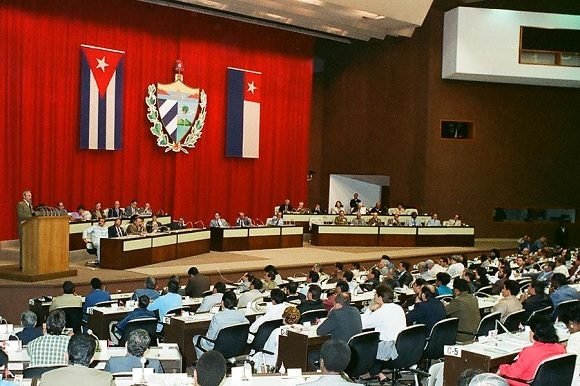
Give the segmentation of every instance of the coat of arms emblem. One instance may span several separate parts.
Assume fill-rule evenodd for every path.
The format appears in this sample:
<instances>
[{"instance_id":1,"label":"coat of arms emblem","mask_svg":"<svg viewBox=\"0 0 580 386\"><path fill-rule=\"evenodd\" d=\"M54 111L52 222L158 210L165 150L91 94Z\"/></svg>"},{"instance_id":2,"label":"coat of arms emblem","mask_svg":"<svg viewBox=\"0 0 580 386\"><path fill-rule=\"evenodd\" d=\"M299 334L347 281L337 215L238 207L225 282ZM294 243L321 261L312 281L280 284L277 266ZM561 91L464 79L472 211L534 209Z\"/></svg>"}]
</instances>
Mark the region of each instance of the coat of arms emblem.
<instances>
[{"instance_id":1,"label":"coat of arms emblem","mask_svg":"<svg viewBox=\"0 0 580 386\"><path fill-rule=\"evenodd\" d=\"M151 124L150 131L156 136L158 146L165 148L165 152L171 151L189 153L186 148L193 148L201 136L206 116L207 96L203 89L189 87L183 83L183 64L178 59L176 66L175 82L168 84L152 84L148 86L148 95L145 99L148 109L147 117Z\"/></svg>"}]
</instances>

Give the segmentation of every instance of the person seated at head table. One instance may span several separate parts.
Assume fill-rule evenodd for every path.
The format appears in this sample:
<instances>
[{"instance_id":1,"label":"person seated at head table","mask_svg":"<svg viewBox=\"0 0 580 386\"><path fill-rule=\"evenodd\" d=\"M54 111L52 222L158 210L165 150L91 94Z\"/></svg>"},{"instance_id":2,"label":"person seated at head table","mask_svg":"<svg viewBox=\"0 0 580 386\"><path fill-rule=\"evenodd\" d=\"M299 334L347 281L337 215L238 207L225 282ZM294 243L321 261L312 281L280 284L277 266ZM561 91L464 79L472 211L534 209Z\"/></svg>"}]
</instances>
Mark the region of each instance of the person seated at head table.
<instances>
[{"instance_id":1,"label":"person seated at head table","mask_svg":"<svg viewBox=\"0 0 580 386\"><path fill-rule=\"evenodd\" d=\"M225 219L221 218L221 216L219 212L214 212L214 217L210 222L209 226L212 227L221 228L225 228L229 227L229 224Z\"/></svg>"},{"instance_id":2,"label":"person seated at head table","mask_svg":"<svg viewBox=\"0 0 580 386\"><path fill-rule=\"evenodd\" d=\"M93 219L104 218L106 217L106 213L105 212L102 208L102 206L101 202L97 202L96 201L95 206L91 212L92 218Z\"/></svg>"},{"instance_id":3,"label":"person seated at head table","mask_svg":"<svg viewBox=\"0 0 580 386\"><path fill-rule=\"evenodd\" d=\"M120 202L115 200L113 208L109 208L107 215L107 218L119 218L123 216L124 215L124 211L120 208Z\"/></svg>"},{"instance_id":4,"label":"person seated at head table","mask_svg":"<svg viewBox=\"0 0 580 386\"><path fill-rule=\"evenodd\" d=\"M338 216L335 217L334 222L335 225L348 225L348 221L345 215L345 214L344 210L341 210L338 215Z\"/></svg>"},{"instance_id":5,"label":"person seated at head table","mask_svg":"<svg viewBox=\"0 0 580 386\"><path fill-rule=\"evenodd\" d=\"M283 226L285 222L284 223L283 215L281 211L278 211L275 216L271 218L268 222L268 225L273 226Z\"/></svg>"},{"instance_id":6,"label":"person seated at head table","mask_svg":"<svg viewBox=\"0 0 580 386\"><path fill-rule=\"evenodd\" d=\"M352 221L351 219L350 225L359 226L361 226L366 225L366 221L362 218L362 216L360 212L357 212L355 217Z\"/></svg>"},{"instance_id":7,"label":"person seated at head table","mask_svg":"<svg viewBox=\"0 0 580 386\"><path fill-rule=\"evenodd\" d=\"M156 214L152 214L151 220L147 221L145 226L146 230L148 233L157 232L163 224L158 221L158 218Z\"/></svg>"},{"instance_id":8,"label":"person seated at head table","mask_svg":"<svg viewBox=\"0 0 580 386\"><path fill-rule=\"evenodd\" d=\"M151 208L150 203L146 202L143 208L139 208L138 211L139 214L145 216L153 215L152 214L153 212Z\"/></svg>"},{"instance_id":9,"label":"person seated at head table","mask_svg":"<svg viewBox=\"0 0 580 386\"><path fill-rule=\"evenodd\" d=\"M425 226L431 227L436 226L441 226L442 224L438 217L437 213L433 213L430 219L426 222Z\"/></svg>"},{"instance_id":10,"label":"person seated at head table","mask_svg":"<svg viewBox=\"0 0 580 386\"><path fill-rule=\"evenodd\" d=\"M142 219L138 214L133 214L135 215L132 215L130 220L131 222L127 227L126 231L127 235L142 235L146 233L146 230L143 224L143 220Z\"/></svg>"},{"instance_id":11,"label":"person seated at head table","mask_svg":"<svg viewBox=\"0 0 580 386\"><path fill-rule=\"evenodd\" d=\"M367 221L367 225L374 226L378 226L382 225L382 222L378 216L378 213L375 212L374 214L373 212L371 218Z\"/></svg>"},{"instance_id":12,"label":"person seated at head table","mask_svg":"<svg viewBox=\"0 0 580 386\"><path fill-rule=\"evenodd\" d=\"M243 212L239 212L239 215L237 219L236 218L235 226L240 227L251 227L253 224L251 218L250 218Z\"/></svg>"},{"instance_id":13,"label":"person seated at head table","mask_svg":"<svg viewBox=\"0 0 580 386\"><path fill-rule=\"evenodd\" d=\"M333 214L338 215L342 209L344 212L344 207L341 201L336 201L335 206L331 208L329 214Z\"/></svg>"}]
</instances>

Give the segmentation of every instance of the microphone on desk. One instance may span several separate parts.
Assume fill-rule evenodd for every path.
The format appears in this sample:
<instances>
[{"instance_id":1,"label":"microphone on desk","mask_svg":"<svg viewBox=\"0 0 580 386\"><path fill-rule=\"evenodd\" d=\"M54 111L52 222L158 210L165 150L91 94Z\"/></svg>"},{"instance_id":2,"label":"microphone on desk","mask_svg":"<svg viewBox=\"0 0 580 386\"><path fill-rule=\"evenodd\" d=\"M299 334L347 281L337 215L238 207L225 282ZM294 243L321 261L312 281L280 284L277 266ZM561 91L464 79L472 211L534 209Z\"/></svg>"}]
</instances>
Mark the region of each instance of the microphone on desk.
<instances>
[{"instance_id":1,"label":"microphone on desk","mask_svg":"<svg viewBox=\"0 0 580 386\"><path fill-rule=\"evenodd\" d=\"M99 352L101 351L100 349L99 338L95 335L91 329L88 329L87 332L87 334L94 338L96 341L96 348L95 352Z\"/></svg>"},{"instance_id":2,"label":"microphone on desk","mask_svg":"<svg viewBox=\"0 0 580 386\"><path fill-rule=\"evenodd\" d=\"M158 209L160 210L156 213L159 215L164 216L165 214L164 210L162 209Z\"/></svg>"},{"instance_id":3,"label":"microphone on desk","mask_svg":"<svg viewBox=\"0 0 580 386\"><path fill-rule=\"evenodd\" d=\"M193 223L191 221L184 224L184 229L187 228L188 225L192 226L190 227L193 228Z\"/></svg>"},{"instance_id":4,"label":"microphone on desk","mask_svg":"<svg viewBox=\"0 0 580 386\"><path fill-rule=\"evenodd\" d=\"M199 220L195 222L194 225L201 224L201 228L205 229L205 226L203 221L201 220Z\"/></svg>"},{"instance_id":5,"label":"microphone on desk","mask_svg":"<svg viewBox=\"0 0 580 386\"><path fill-rule=\"evenodd\" d=\"M140 359L141 367L141 384L146 384L145 375L145 366L147 361L145 357L142 356Z\"/></svg>"},{"instance_id":6,"label":"microphone on desk","mask_svg":"<svg viewBox=\"0 0 580 386\"><path fill-rule=\"evenodd\" d=\"M254 220L255 222L259 222L261 226L262 224L262 226L264 225L263 221L259 218L255 218Z\"/></svg>"},{"instance_id":7,"label":"microphone on desk","mask_svg":"<svg viewBox=\"0 0 580 386\"><path fill-rule=\"evenodd\" d=\"M505 333L512 335L512 332L509 331L505 325L498 320L496 320L495 323L495 329L498 330L498 325L500 326Z\"/></svg>"}]
</instances>

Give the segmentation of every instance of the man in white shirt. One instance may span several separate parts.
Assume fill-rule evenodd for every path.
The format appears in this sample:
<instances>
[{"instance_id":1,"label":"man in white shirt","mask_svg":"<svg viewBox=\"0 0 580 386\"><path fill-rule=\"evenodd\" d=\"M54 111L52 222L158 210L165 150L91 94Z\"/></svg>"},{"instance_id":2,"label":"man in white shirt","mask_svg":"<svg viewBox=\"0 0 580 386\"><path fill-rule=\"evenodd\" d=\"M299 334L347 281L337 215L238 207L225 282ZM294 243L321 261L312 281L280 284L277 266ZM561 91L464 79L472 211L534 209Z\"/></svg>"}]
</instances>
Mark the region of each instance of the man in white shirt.
<instances>
[{"instance_id":1,"label":"man in white shirt","mask_svg":"<svg viewBox=\"0 0 580 386\"><path fill-rule=\"evenodd\" d=\"M245 308L250 303L256 299L262 297L263 295L261 291L263 287L262 281L258 278L254 278L250 283L250 289L244 293L240 294L238 302L238 308Z\"/></svg>"},{"instance_id":2,"label":"man in white shirt","mask_svg":"<svg viewBox=\"0 0 580 386\"><path fill-rule=\"evenodd\" d=\"M438 217L437 213L433 213L431 217L432 218L428 220L425 225L429 227L436 226L441 226L441 222L438 218Z\"/></svg>"},{"instance_id":3,"label":"man in white shirt","mask_svg":"<svg viewBox=\"0 0 580 386\"><path fill-rule=\"evenodd\" d=\"M248 336L248 343L252 342L256 333L261 325L266 322L273 320L282 319L282 315L285 309L288 305L284 303L286 296L284 292L280 288L276 288L271 291L270 296L271 300L271 304L268 308L265 314L256 319L251 325L249 329L250 334Z\"/></svg>"},{"instance_id":4,"label":"man in white shirt","mask_svg":"<svg viewBox=\"0 0 580 386\"><path fill-rule=\"evenodd\" d=\"M452 264L448 268L447 272L452 278L460 276L463 272L465 268L464 264L460 261L462 261L462 257L458 255L452 255L450 259L451 259Z\"/></svg>"},{"instance_id":5,"label":"man in white shirt","mask_svg":"<svg viewBox=\"0 0 580 386\"><path fill-rule=\"evenodd\" d=\"M108 238L108 229L105 225L105 219L101 217L98 219L98 223L90 227L83 231L82 238L85 243L89 248L89 242L92 246L97 252L97 261L100 262L100 238Z\"/></svg>"},{"instance_id":6,"label":"man in white shirt","mask_svg":"<svg viewBox=\"0 0 580 386\"><path fill-rule=\"evenodd\" d=\"M226 285L221 282L217 282L214 286L211 295L204 297L202 302L196 312L197 313L201 313L208 312L216 305L221 304L223 295L226 291Z\"/></svg>"}]
</instances>

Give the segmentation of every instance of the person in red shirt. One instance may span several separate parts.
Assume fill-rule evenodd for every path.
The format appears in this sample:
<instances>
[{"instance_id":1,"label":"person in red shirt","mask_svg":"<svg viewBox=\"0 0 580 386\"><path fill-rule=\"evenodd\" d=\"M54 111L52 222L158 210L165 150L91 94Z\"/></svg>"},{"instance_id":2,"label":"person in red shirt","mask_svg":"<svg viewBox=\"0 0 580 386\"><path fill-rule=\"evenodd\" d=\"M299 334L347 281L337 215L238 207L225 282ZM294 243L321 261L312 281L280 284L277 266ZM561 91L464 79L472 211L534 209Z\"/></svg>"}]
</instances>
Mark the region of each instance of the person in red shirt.
<instances>
[{"instance_id":1,"label":"person in red shirt","mask_svg":"<svg viewBox=\"0 0 580 386\"><path fill-rule=\"evenodd\" d=\"M561 345L552 322L547 316L541 315L536 315L528 322L531 328L530 339L533 343L532 345L523 349L518 356L512 365L504 364L499 366L498 374L505 378L508 382L510 386L525 386L527 382L532 380L541 362L546 359L566 352L565 348Z\"/></svg>"}]
</instances>

